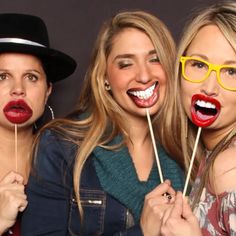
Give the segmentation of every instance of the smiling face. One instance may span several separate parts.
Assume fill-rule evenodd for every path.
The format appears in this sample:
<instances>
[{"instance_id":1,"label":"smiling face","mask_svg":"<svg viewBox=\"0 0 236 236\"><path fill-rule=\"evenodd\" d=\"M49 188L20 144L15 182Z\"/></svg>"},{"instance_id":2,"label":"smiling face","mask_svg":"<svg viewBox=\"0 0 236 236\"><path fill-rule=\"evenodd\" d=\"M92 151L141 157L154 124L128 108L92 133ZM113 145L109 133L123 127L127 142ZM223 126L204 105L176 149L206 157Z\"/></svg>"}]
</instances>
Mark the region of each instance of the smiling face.
<instances>
[{"instance_id":1,"label":"smiling face","mask_svg":"<svg viewBox=\"0 0 236 236\"><path fill-rule=\"evenodd\" d=\"M1 95L0 106L1 111L0 114L0 125L3 127L13 127L13 124L18 124L19 127L27 127L32 125L42 114L48 97L51 92L51 86L48 86L45 73L41 63L39 59L34 56L30 55L14 53L2 53L0 56L0 91Z\"/></svg>"},{"instance_id":2,"label":"smiling face","mask_svg":"<svg viewBox=\"0 0 236 236\"><path fill-rule=\"evenodd\" d=\"M110 85L113 97L116 101L126 112L132 116L145 116L145 108L149 108L151 114L156 113L163 103L166 89L166 75L164 70L159 61L157 54L151 41L147 35L139 30L132 28L126 28L119 33L113 40L112 49L108 57L107 64L107 79Z\"/></svg>"},{"instance_id":3,"label":"smiling face","mask_svg":"<svg viewBox=\"0 0 236 236\"><path fill-rule=\"evenodd\" d=\"M209 130L220 130L222 131L231 129L236 124L236 112L234 112L236 105L236 92L227 90L221 87L217 80L216 72L212 71L207 79L199 83L194 83L181 78L181 92L184 108L189 118L198 126L206 127ZM203 26L197 34L187 49L186 56L202 59L213 64L220 65L225 65L236 66L236 53L217 26L213 25ZM202 69L202 64L194 63L190 65L198 69ZM236 70L230 70L225 72L230 76L235 76Z\"/></svg>"}]
</instances>

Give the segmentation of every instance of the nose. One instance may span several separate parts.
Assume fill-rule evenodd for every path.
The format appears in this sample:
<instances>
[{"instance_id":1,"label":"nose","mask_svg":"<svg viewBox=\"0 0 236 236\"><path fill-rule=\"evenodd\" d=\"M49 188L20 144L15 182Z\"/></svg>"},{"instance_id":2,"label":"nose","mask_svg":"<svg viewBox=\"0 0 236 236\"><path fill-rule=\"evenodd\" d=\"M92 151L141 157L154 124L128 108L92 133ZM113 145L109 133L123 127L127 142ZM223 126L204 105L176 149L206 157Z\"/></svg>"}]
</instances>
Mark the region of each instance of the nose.
<instances>
[{"instance_id":1,"label":"nose","mask_svg":"<svg viewBox=\"0 0 236 236\"><path fill-rule=\"evenodd\" d=\"M138 72L136 78L137 81L144 84L148 83L151 79L151 75L150 68L147 68L149 67L145 64L141 65L139 65L138 68Z\"/></svg>"},{"instance_id":2,"label":"nose","mask_svg":"<svg viewBox=\"0 0 236 236\"><path fill-rule=\"evenodd\" d=\"M204 80L202 85L201 92L203 92L205 95L210 96L214 96L218 95L220 85L219 84L217 80L217 78L216 71L211 71L211 72L207 79L205 81Z\"/></svg>"},{"instance_id":3,"label":"nose","mask_svg":"<svg viewBox=\"0 0 236 236\"><path fill-rule=\"evenodd\" d=\"M12 83L11 94L13 96L25 96L25 87L23 83L23 81L19 80L14 80L13 85Z\"/></svg>"}]
</instances>

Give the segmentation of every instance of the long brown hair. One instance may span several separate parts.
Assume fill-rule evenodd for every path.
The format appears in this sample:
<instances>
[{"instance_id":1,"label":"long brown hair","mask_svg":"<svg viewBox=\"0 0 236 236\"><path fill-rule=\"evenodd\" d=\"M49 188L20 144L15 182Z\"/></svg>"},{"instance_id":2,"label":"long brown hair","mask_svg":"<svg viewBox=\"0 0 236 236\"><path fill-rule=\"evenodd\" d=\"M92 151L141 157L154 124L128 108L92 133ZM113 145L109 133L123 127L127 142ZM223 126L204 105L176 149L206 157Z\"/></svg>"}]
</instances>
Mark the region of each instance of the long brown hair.
<instances>
[{"instance_id":1,"label":"long brown hair","mask_svg":"<svg viewBox=\"0 0 236 236\"><path fill-rule=\"evenodd\" d=\"M128 12L121 12L116 15L109 21L104 24L97 38L91 59L90 65L86 74L84 83L77 108L72 114L77 116L83 114L79 120L65 119L56 120L45 127L55 130L71 141L77 144L79 147L76 157L74 169L74 188L80 211L82 213L79 191L81 171L85 162L93 150L97 146L102 146L108 149L114 149L118 146L108 146L107 143L113 139L118 134L123 134L124 140L129 139L129 132L123 119L125 112L114 99L111 93L105 90L104 82L106 77L107 63L107 59L112 49L114 38L123 30L127 28L135 28L145 33L151 40L155 48L161 63L165 71L167 79L167 89L164 101L162 107L154 117L152 121L156 137L169 154L171 154L182 167L184 166L181 151L179 122L173 123L173 119L179 120L178 114L172 109L174 104L174 98L172 95L174 80L174 62L176 54L174 41L167 27L156 17L143 11L130 11Z\"/></svg>"},{"instance_id":2,"label":"long brown hair","mask_svg":"<svg viewBox=\"0 0 236 236\"><path fill-rule=\"evenodd\" d=\"M184 33L180 41L178 49L175 74L177 79L175 86L176 96L179 96L181 90L180 85L181 76L180 57L185 54L189 46L196 35L202 27L209 25L216 25L220 29L222 33L228 41L231 46L236 50L236 2L230 1L224 1L212 5L206 8L200 10L196 12L191 21L187 25L184 29ZM184 111L181 103L178 103L180 114L182 117L182 121L186 120L186 124L183 121L181 129L183 149L185 154L185 158L186 170L188 167L191 153L193 149L194 141L196 137L197 127L188 119L186 114ZM204 173L201 177L200 187L197 193L194 197L194 206L199 200L204 187L209 182L210 178L210 173L212 173L214 162L219 153L225 149L230 141L227 137L216 146L210 157L209 163L204 170ZM198 149L197 156L198 161L204 154L203 149L203 144L200 142ZM195 177L198 166L198 162L196 161L194 168L193 178ZM227 142L224 140L227 139Z\"/></svg>"}]
</instances>

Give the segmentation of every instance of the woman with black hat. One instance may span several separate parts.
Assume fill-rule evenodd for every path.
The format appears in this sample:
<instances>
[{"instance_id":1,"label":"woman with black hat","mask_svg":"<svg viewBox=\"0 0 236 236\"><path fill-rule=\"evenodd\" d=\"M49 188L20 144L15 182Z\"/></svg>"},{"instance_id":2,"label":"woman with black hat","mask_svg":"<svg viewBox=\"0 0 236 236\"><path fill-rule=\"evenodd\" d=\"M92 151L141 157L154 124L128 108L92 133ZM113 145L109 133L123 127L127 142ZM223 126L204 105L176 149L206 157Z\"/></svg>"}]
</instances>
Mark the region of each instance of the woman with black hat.
<instances>
[{"instance_id":1,"label":"woman with black hat","mask_svg":"<svg viewBox=\"0 0 236 236\"><path fill-rule=\"evenodd\" d=\"M49 47L49 42L47 30L45 23L39 18L35 16L20 14L0 14L0 91L1 95L0 104L0 134L1 138L0 149L1 156L0 161L0 235L4 234L19 235L18 223L16 225L18 212L23 212L28 203L24 191L24 187L27 182L30 165L30 152L34 137L34 123L43 115L46 105L51 112L53 119L54 117L52 110L47 104L47 100L51 92L53 83L63 79L72 74L76 67L76 63L70 56Z\"/></svg>"}]
</instances>

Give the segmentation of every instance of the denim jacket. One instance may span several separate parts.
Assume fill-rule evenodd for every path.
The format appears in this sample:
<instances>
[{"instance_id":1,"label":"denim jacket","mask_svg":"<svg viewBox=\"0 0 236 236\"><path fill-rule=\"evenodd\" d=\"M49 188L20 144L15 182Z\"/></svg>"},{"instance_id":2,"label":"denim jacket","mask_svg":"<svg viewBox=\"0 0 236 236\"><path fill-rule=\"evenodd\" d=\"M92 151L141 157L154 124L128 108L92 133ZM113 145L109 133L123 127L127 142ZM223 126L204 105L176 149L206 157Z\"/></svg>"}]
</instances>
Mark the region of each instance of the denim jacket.
<instances>
[{"instance_id":1,"label":"denim jacket","mask_svg":"<svg viewBox=\"0 0 236 236\"><path fill-rule=\"evenodd\" d=\"M121 203L105 192L103 190L100 184L92 161L92 157L88 158L82 171L80 192L82 205L84 214L82 224L74 192L73 183L73 171L74 159L77 149L76 145L62 139L57 135L50 131L46 131L40 141L36 161L33 169L30 175L26 191L28 201L28 205L22 217L21 235L26 236L38 236L42 235L59 236L64 236L69 235L74 236L78 235L83 236L107 235L126 236L143 235L139 225L134 225L130 227L130 216L129 212Z\"/></svg>"}]
</instances>

